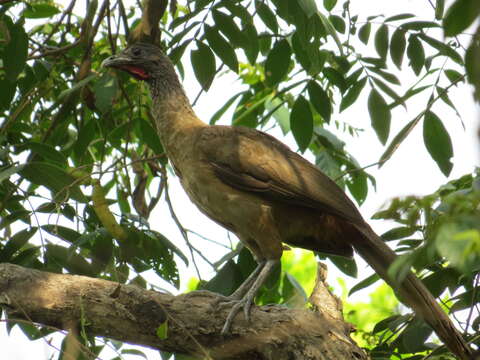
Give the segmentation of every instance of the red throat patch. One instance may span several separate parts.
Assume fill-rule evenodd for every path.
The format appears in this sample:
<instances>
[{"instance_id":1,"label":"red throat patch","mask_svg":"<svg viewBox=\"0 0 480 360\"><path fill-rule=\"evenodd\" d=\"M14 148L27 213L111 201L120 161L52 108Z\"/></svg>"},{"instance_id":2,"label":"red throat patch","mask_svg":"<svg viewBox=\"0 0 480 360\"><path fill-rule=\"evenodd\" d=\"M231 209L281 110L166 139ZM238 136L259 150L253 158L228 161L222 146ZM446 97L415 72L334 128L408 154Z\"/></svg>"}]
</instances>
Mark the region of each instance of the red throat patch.
<instances>
[{"instance_id":1,"label":"red throat patch","mask_svg":"<svg viewBox=\"0 0 480 360\"><path fill-rule=\"evenodd\" d=\"M150 77L146 71L142 68L134 66L128 65L124 65L126 66L122 66L122 68L130 73L134 76L140 79L145 80L149 78Z\"/></svg>"}]
</instances>

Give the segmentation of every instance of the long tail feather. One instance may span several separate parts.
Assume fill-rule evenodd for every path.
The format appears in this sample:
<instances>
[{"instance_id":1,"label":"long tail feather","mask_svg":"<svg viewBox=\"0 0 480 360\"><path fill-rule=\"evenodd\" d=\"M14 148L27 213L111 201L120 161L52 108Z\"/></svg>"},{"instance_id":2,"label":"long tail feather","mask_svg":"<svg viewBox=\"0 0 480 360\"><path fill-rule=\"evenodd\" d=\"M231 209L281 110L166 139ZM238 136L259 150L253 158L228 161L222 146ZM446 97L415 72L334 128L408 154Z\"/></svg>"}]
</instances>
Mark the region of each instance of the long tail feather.
<instances>
[{"instance_id":1,"label":"long tail feather","mask_svg":"<svg viewBox=\"0 0 480 360\"><path fill-rule=\"evenodd\" d=\"M451 352L463 360L468 360L472 359L472 351L447 315L441 308L433 296L420 280L412 273L408 274L400 285L390 279L387 272L389 267L395 259L396 255L370 227L367 223L365 226L355 226L364 236L362 240L356 241L353 245L355 249L372 267L389 285L397 291L401 299L414 310L416 314L429 324Z\"/></svg>"}]
</instances>

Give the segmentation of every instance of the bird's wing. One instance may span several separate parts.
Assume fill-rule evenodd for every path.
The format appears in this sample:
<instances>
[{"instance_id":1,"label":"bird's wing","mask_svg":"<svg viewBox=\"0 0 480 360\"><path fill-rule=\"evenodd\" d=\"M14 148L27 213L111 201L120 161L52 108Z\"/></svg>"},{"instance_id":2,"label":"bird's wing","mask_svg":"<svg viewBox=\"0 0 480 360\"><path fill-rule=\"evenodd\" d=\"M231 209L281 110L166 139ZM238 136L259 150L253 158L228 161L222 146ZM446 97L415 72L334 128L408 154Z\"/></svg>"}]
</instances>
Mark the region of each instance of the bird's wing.
<instances>
[{"instance_id":1,"label":"bird's wing","mask_svg":"<svg viewBox=\"0 0 480 360\"><path fill-rule=\"evenodd\" d=\"M338 216L353 223L363 223L363 219L355 206L343 191L329 178L313 165L299 155L291 151L288 147L271 136L262 132L248 128L223 126L212 126L204 128L199 139L199 147L219 179L232 187L248 192L253 192L272 201L279 201L298 206L312 208L329 214Z\"/></svg>"}]
</instances>

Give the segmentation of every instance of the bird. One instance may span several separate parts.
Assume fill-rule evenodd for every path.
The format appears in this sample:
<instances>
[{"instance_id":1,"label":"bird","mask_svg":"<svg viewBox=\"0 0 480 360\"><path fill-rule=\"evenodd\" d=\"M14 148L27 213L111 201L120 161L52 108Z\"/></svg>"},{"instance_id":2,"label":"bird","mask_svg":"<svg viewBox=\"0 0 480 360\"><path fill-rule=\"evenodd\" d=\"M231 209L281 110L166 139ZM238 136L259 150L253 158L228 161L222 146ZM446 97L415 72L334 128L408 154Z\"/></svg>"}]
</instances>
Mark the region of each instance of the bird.
<instances>
[{"instance_id":1,"label":"bird","mask_svg":"<svg viewBox=\"0 0 480 360\"><path fill-rule=\"evenodd\" d=\"M416 315L429 324L453 354L463 360L471 359L471 350L452 322L423 283L411 272L399 283L390 276L388 269L397 256L374 231L364 219L355 205L340 187L318 168L271 135L255 129L237 126L208 125L197 117L169 58L156 44L138 42L129 46L122 51L105 59L101 66L126 72L148 84L152 100L152 111L158 135L173 168L189 198L208 217L235 234L250 251L258 264L255 269L238 289L229 297L232 306L222 330L222 334L227 334L237 314L242 311L248 320L255 296L273 269L279 262L285 245L351 258L355 250L396 292L401 300L415 311Z\"/></svg>"}]
</instances>

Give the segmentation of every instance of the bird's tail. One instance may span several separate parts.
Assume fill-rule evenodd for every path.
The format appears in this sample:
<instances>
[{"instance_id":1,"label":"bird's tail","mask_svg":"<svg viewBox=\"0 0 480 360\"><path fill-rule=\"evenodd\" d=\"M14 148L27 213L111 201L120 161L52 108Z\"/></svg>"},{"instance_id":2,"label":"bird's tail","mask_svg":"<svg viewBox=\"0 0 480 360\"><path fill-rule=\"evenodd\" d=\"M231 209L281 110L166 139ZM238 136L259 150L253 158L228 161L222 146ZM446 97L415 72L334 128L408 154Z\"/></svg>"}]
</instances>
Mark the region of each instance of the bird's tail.
<instances>
[{"instance_id":1,"label":"bird's tail","mask_svg":"<svg viewBox=\"0 0 480 360\"><path fill-rule=\"evenodd\" d=\"M420 280L412 273L408 274L401 284L391 280L387 272L389 267L397 256L371 228L367 223L365 226L356 226L360 233L364 236L353 244L355 249L372 267L398 294L403 301L414 310L416 314L432 327L435 332L448 348L453 353L461 360L472 360L472 351L447 315L441 308L433 296Z\"/></svg>"}]
</instances>

